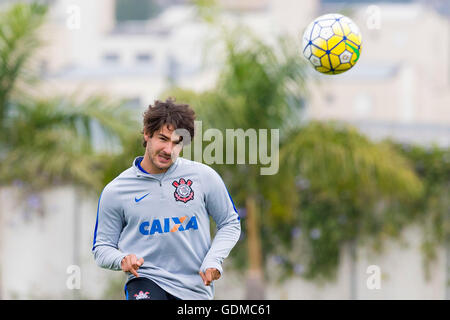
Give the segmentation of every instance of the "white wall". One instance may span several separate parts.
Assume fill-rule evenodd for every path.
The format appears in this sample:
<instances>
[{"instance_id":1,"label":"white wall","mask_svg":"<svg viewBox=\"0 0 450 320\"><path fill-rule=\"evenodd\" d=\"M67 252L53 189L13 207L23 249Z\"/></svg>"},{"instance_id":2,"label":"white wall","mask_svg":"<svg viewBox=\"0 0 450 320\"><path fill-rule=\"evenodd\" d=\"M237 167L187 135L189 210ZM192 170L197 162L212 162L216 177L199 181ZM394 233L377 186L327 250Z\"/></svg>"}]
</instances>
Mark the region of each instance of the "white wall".
<instances>
[{"instance_id":1,"label":"white wall","mask_svg":"<svg viewBox=\"0 0 450 320\"><path fill-rule=\"evenodd\" d=\"M430 279L426 281L423 265L422 256L420 252L421 238L420 230L416 227L410 227L403 234L403 243L390 241L386 242L385 252L381 255L374 254L366 248L359 248L357 254L359 258L356 264L356 273L354 277L356 290L356 299L367 300L398 300L402 299L411 300L421 299L430 300L446 299L445 292L445 252L441 247L437 251L437 258L430 268ZM350 255L348 250L344 250L341 257L341 262L336 280L320 286L299 277L288 279L282 286L266 285L266 299L313 300L325 300L329 299L346 300L351 299L351 270ZM216 282L216 299L245 299L245 288L241 287L241 283L245 283L245 277L234 272L223 275L228 280ZM381 272L380 289L369 289L366 282L374 273L368 273L368 266L377 265Z\"/></svg>"},{"instance_id":2,"label":"white wall","mask_svg":"<svg viewBox=\"0 0 450 320\"><path fill-rule=\"evenodd\" d=\"M81 225L78 241L80 256L79 262L74 261L74 219L75 191L70 187L55 188L43 193L41 203L32 194L22 195L20 186L0 189L0 210L2 225L0 229L2 272L2 295L4 299L70 299L74 298L89 299L101 299L111 278L119 281L125 280L123 273L102 269L96 266L91 251L98 199L94 193L90 199L81 198L79 214ZM445 254L442 248L438 249L436 262L431 265L429 281L425 280L420 247L421 235L418 227L412 227L403 232L403 243L387 241L383 255L376 255L366 248L358 248L355 279L357 299L445 299ZM267 299L351 299L351 265L348 250L343 251L336 281L320 286L297 277L290 279L281 286L267 285ZM216 299L245 299L244 275L230 270L226 259L224 276L216 284ZM76 263L81 267L81 287L76 297L73 291L68 289L66 283L70 275L66 273L67 267ZM366 272L369 265L377 265L381 271L381 287L378 291L368 289L366 283L369 276Z\"/></svg>"},{"instance_id":3,"label":"white wall","mask_svg":"<svg viewBox=\"0 0 450 320\"><path fill-rule=\"evenodd\" d=\"M1 250L2 272L2 298L7 299L71 299L75 293L67 288L66 283L70 275L66 269L71 265L76 264L73 251L74 245L74 209L75 193L73 189L69 187L56 188L42 193L40 202L35 195L25 194L18 186L0 190L0 213L2 217ZM107 285L108 276L121 276L120 273L102 269L96 265L91 252L96 215L96 199L82 199L80 204L79 217L81 223L80 236L77 242L80 254L79 265L81 269L81 287L78 293L82 298L96 298L100 297Z\"/></svg>"}]
</instances>

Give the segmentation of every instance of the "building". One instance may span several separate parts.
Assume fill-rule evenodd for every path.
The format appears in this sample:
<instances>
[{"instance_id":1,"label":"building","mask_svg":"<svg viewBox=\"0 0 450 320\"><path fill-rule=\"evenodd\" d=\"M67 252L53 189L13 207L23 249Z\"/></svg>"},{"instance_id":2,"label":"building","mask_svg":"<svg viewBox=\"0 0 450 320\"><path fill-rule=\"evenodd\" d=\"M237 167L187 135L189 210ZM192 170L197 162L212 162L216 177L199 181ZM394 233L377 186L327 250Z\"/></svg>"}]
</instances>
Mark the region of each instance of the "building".
<instances>
[{"instance_id":1,"label":"building","mask_svg":"<svg viewBox=\"0 0 450 320\"><path fill-rule=\"evenodd\" d=\"M334 119L349 122L376 139L390 136L403 142L450 144L450 112L448 107L450 100L450 22L445 10L438 6L438 10L426 3L408 0L398 1L392 4L362 1L339 1L254 0L250 1L220 1L226 10L225 19L231 25L242 22L264 38L269 39L277 34L286 33L295 37L302 33L306 25L315 17L326 12L342 12L352 17L363 33L363 48L361 58L353 70L332 77L316 75L320 83L311 81L311 97L307 105L307 117L319 119ZM39 92L56 92L67 93L76 90L85 94L102 92L129 100L129 106L139 111L151 103L173 83L201 91L214 85L220 62L220 49L210 46L219 36L198 19L196 10L182 1L177 1L151 20L117 21L114 0L100 0L95 2L58 0L52 5L51 21L44 30L49 46L43 50L41 66L45 80ZM219 57L215 61L209 57Z\"/></svg>"},{"instance_id":2,"label":"building","mask_svg":"<svg viewBox=\"0 0 450 320\"><path fill-rule=\"evenodd\" d=\"M390 4L384 3L371 7L361 4L355 7L352 17L359 26L363 36L363 47L361 57L356 66L346 73L332 77L320 76L321 85L314 88L313 98L310 102L309 113L311 117L321 119L336 119L350 122L372 137L378 139L390 137L404 142L426 144L435 143L442 146L449 146L450 142L450 73L450 23L449 16L441 13L429 6L414 2L405 4ZM374 24L374 13L379 22Z\"/></svg>"}]
</instances>

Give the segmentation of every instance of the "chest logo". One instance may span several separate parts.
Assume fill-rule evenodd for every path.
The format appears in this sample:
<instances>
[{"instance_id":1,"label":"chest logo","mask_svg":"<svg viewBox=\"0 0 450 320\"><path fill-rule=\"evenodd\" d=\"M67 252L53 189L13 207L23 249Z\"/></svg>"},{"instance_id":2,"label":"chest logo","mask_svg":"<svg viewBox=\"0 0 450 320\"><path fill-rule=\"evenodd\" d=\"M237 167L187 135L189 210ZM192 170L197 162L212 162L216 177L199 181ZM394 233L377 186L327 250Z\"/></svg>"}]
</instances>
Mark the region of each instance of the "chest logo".
<instances>
[{"instance_id":1,"label":"chest logo","mask_svg":"<svg viewBox=\"0 0 450 320\"><path fill-rule=\"evenodd\" d=\"M135 197L135 201L136 203L140 201L148 195L150 194L148 193L143 196L139 198Z\"/></svg>"},{"instance_id":2,"label":"chest logo","mask_svg":"<svg viewBox=\"0 0 450 320\"><path fill-rule=\"evenodd\" d=\"M185 203L189 201L194 199L194 192L191 186L193 183L192 181L188 179L187 182L185 179L181 178L180 177L179 181L173 181L172 184L176 189L174 193L174 196L176 201L180 201Z\"/></svg>"}]
</instances>

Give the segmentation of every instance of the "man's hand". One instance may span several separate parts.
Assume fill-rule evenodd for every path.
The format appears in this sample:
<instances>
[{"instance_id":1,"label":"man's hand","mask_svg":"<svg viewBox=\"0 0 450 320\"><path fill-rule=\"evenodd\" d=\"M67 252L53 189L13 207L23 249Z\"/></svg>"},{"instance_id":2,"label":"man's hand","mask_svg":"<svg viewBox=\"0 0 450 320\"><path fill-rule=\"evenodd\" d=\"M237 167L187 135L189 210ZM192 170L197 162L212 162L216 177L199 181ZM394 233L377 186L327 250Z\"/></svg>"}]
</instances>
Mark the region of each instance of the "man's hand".
<instances>
[{"instance_id":1,"label":"man's hand","mask_svg":"<svg viewBox=\"0 0 450 320\"><path fill-rule=\"evenodd\" d=\"M137 271L141 265L145 262L143 258L137 259L136 255L132 254L130 254L128 255L122 259L121 263L121 267L124 272L130 272L137 277L139 277Z\"/></svg>"},{"instance_id":2,"label":"man's hand","mask_svg":"<svg viewBox=\"0 0 450 320\"><path fill-rule=\"evenodd\" d=\"M221 275L219 271L215 268L207 268L204 274L201 270L199 273L205 285L208 286L210 285L212 281L217 280L219 279Z\"/></svg>"}]
</instances>

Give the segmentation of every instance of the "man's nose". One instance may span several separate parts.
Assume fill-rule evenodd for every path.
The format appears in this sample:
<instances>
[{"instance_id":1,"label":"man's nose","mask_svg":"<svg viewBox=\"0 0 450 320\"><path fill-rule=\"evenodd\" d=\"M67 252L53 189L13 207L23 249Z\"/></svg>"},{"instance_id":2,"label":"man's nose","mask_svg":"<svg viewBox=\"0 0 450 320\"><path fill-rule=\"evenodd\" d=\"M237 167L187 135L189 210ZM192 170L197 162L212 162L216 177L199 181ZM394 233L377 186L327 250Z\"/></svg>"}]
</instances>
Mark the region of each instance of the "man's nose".
<instances>
[{"instance_id":1,"label":"man's nose","mask_svg":"<svg viewBox=\"0 0 450 320\"><path fill-rule=\"evenodd\" d=\"M165 154L171 155L172 152L174 147L174 143L170 142L169 142L167 143L166 143L163 150Z\"/></svg>"}]
</instances>

